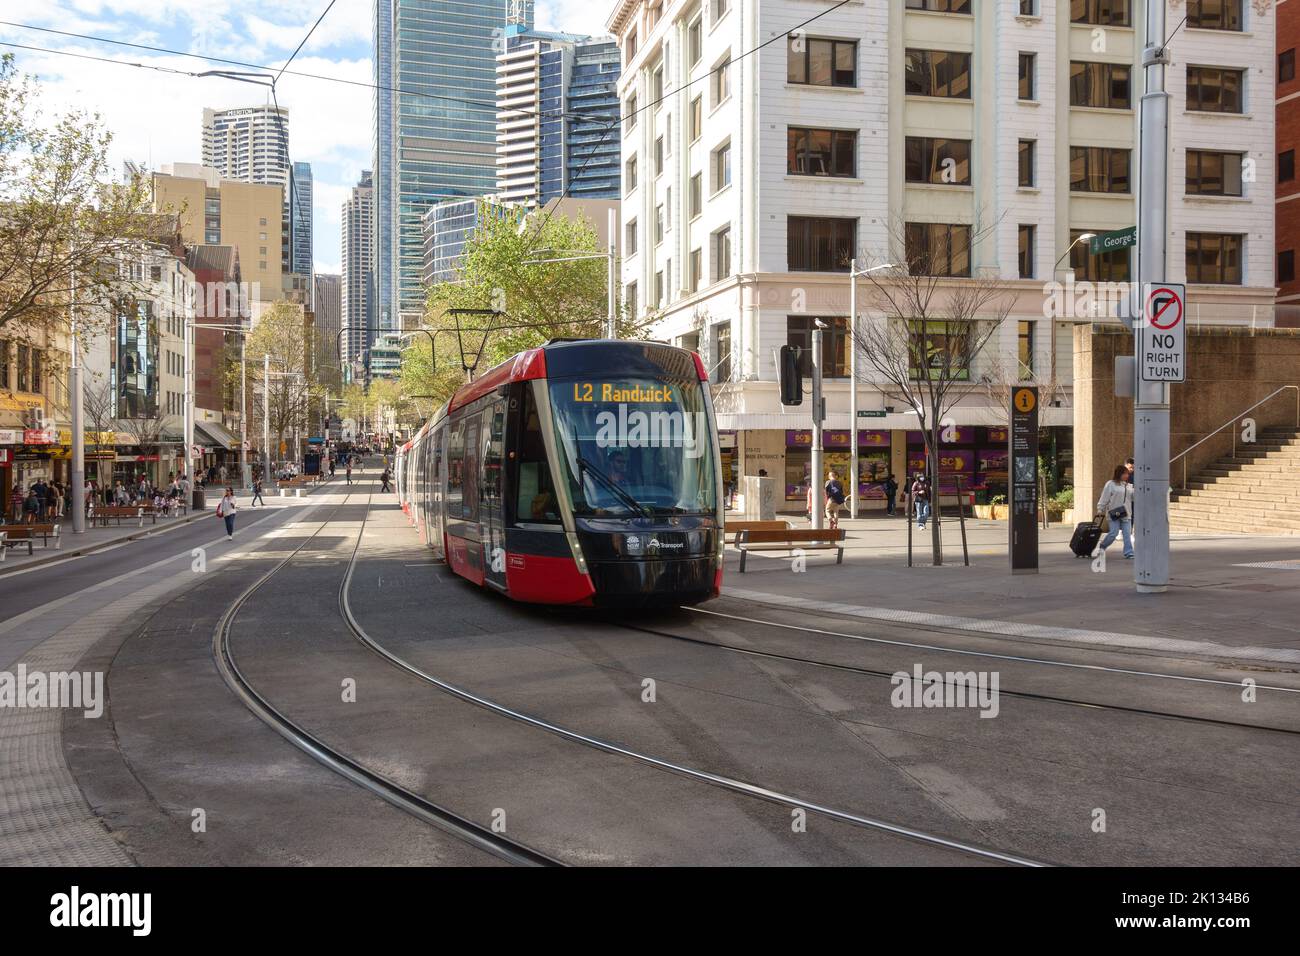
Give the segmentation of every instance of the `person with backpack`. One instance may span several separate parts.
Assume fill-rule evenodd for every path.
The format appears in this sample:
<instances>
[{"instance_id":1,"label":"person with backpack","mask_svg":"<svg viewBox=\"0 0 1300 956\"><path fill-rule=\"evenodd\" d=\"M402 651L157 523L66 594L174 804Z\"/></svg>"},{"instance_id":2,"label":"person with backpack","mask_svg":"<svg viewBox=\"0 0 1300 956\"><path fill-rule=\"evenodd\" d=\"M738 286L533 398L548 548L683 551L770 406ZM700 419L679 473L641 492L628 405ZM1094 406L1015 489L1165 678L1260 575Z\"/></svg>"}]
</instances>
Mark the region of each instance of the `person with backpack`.
<instances>
[{"instance_id":1,"label":"person with backpack","mask_svg":"<svg viewBox=\"0 0 1300 956\"><path fill-rule=\"evenodd\" d=\"M1099 544L1100 550L1105 551L1122 531L1123 538L1124 558L1131 560L1134 556L1131 530L1132 524L1133 485L1127 480L1131 473L1126 465L1117 465L1111 478L1103 488L1097 503L1097 516L1105 514L1109 521L1109 531Z\"/></svg>"},{"instance_id":2,"label":"person with backpack","mask_svg":"<svg viewBox=\"0 0 1300 956\"><path fill-rule=\"evenodd\" d=\"M838 521L840 510L845 501L845 495L844 488L834 468L829 471L829 478L825 484L825 512L828 530L836 530L838 526Z\"/></svg>"},{"instance_id":3,"label":"person with backpack","mask_svg":"<svg viewBox=\"0 0 1300 956\"><path fill-rule=\"evenodd\" d=\"M381 491L386 492L390 491L389 483L390 481L390 472L385 468L380 477L381 483Z\"/></svg>"},{"instance_id":4,"label":"person with backpack","mask_svg":"<svg viewBox=\"0 0 1300 956\"><path fill-rule=\"evenodd\" d=\"M893 473L889 473L886 478L883 484L883 489L885 493L887 502L887 515L892 516L896 515L896 499L899 488L898 484Z\"/></svg>"},{"instance_id":5,"label":"person with backpack","mask_svg":"<svg viewBox=\"0 0 1300 956\"><path fill-rule=\"evenodd\" d=\"M33 524L37 523L41 508L41 503L35 485L29 491L23 503L23 522L27 524Z\"/></svg>"},{"instance_id":6,"label":"person with backpack","mask_svg":"<svg viewBox=\"0 0 1300 956\"><path fill-rule=\"evenodd\" d=\"M224 521L228 539L233 540L233 534L235 526L235 517L237 510L234 495L233 488L228 486L223 497L219 502L216 509L216 515Z\"/></svg>"},{"instance_id":7,"label":"person with backpack","mask_svg":"<svg viewBox=\"0 0 1300 956\"><path fill-rule=\"evenodd\" d=\"M263 488L263 483L260 477L254 479L253 486L253 496L250 507L256 507L259 501L264 508L266 506L262 496Z\"/></svg>"},{"instance_id":8,"label":"person with backpack","mask_svg":"<svg viewBox=\"0 0 1300 956\"><path fill-rule=\"evenodd\" d=\"M918 530L924 530L926 522L931 512L931 485L924 473L918 472L911 487L909 500L916 515Z\"/></svg>"}]
</instances>

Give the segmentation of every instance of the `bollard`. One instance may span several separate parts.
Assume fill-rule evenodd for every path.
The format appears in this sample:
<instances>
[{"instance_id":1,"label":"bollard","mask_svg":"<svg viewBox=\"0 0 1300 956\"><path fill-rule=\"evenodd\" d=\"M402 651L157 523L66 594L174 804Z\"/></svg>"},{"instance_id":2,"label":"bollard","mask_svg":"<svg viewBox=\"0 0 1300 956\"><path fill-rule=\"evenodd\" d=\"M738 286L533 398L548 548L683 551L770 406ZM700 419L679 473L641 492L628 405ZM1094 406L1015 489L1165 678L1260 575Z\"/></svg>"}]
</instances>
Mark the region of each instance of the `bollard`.
<instances>
[{"instance_id":1,"label":"bollard","mask_svg":"<svg viewBox=\"0 0 1300 956\"><path fill-rule=\"evenodd\" d=\"M279 491L279 496L282 498L286 497L286 493L284 488L280 488Z\"/></svg>"}]
</instances>

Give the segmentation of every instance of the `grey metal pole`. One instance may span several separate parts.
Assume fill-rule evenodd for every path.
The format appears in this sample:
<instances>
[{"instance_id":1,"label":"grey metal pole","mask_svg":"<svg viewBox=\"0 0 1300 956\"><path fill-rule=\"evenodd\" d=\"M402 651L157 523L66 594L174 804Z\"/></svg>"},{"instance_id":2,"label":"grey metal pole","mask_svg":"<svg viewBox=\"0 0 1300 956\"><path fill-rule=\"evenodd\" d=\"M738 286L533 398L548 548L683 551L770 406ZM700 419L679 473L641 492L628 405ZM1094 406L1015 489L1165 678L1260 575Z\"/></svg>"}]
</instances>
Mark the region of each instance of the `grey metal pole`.
<instances>
[{"instance_id":1,"label":"grey metal pole","mask_svg":"<svg viewBox=\"0 0 1300 956\"><path fill-rule=\"evenodd\" d=\"M264 455L263 474L263 481L269 480L271 473L271 455L269 431L269 407L270 403L269 388L269 353L264 353L264 373L263 446Z\"/></svg>"},{"instance_id":2,"label":"grey metal pole","mask_svg":"<svg viewBox=\"0 0 1300 956\"><path fill-rule=\"evenodd\" d=\"M1140 282L1163 282L1166 278L1167 179L1169 94L1165 90L1165 3L1147 3L1145 40L1142 56L1145 84L1140 106L1139 173L1138 273ZM1135 582L1138 593L1158 593L1166 590L1169 577L1169 534L1168 519L1170 420L1168 383L1142 383L1139 372L1135 390L1134 442L1135 480ZM1134 321L1135 355L1140 345L1145 305Z\"/></svg>"},{"instance_id":3,"label":"grey metal pole","mask_svg":"<svg viewBox=\"0 0 1300 956\"><path fill-rule=\"evenodd\" d=\"M608 212L607 226L608 230L608 239L607 248L609 260L608 282L607 337L611 339L616 338L617 286L616 247L617 215L612 207Z\"/></svg>"},{"instance_id":4,"label":"grey metal pole","mask_svg":"<svg viewBox=\"0 0 1300 956\"><path fill-rule=\"evenodd\" d=\"M246 334L241 334L241 378L240 455L242 484L245 489L251 489L252 484L250 463L248 459L247 400L247 374L246 351L247 338Z\"/></svg>"},{"instance_id":5,"label":"grey metal pole","mask_svg":"<svg viewBox=\"0 0 1300 956\"><path fill-rule=\"evenodd\" d=\"M850 311L848 323L849 328L850 414L850 432L851 460L849 482L850 517L858 518L859 504L859 471L858 414L857 350L856 333L858 317L856 287L858 273L855 259L850 262Z\"/></svg>"},{"instance_id":6,"label":"grey metal pole","mask_svg":"<svg viewBox=\"0 0 1300 956\"><path fill-rule=\"evenodd\" d=\"M813 493L813 505L811 517L811 527L815 529L822 528L825 499L825 491L823 481L822 371L821 349L822 345L822 330L815 327L811 334L812 398L812 439L810 480Z\"/></svg>"},{"instance_id":7,"label":"grey metal pole","mask_svg":"<svg viewBox=\"0 0 1300 956\"><path fill-rule=\"evenodd\" d=\"M85 495L85 445L84 436L82 370L79 351L77 314L76 309L76 275L74 270L71 277L70 319L71 335L71 362L69 372L70 406L72 441L72 455L70 481L70 506L73 534L84 534L86 530Z\"/></svg>"},{"instance_id":8,"label":"grey metal pole","mask_svg":"<svg viewBox=\"0 0 1300 956\"><path fill-rule=\"evenodd\" d=\"M183 431L185 472L192 477L195 473L193 447L194 449L194 407L192 346L195 336L193 321L186 316L183 323L184 341L184 398Z\"/></svg>"}]
</instances>

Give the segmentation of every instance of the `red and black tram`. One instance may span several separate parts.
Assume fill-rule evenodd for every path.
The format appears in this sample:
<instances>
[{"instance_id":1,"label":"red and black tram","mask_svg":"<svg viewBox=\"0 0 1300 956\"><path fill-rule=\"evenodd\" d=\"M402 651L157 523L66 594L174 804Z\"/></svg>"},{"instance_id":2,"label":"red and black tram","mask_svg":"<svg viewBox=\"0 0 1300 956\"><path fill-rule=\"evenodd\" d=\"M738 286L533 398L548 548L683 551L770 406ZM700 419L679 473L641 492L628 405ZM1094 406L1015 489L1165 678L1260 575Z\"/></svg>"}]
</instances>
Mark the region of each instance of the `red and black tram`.
<instances>
[{"instance_id":1,"label":"red and black tram","mask_svg":"<svg viewBox=\"0 0 1300 956\"><path fill-rule=\"evenodd\" d=\"M456 574L525 602L582 605L631 605L698 602L717 595L721 586L723 541L719 451L706 370L696 353L662 344L611 340L557 341L520 353L464 387L397 452L396 477L401 504L427 545L440 552Z\"/></svg>"}]
</instances>

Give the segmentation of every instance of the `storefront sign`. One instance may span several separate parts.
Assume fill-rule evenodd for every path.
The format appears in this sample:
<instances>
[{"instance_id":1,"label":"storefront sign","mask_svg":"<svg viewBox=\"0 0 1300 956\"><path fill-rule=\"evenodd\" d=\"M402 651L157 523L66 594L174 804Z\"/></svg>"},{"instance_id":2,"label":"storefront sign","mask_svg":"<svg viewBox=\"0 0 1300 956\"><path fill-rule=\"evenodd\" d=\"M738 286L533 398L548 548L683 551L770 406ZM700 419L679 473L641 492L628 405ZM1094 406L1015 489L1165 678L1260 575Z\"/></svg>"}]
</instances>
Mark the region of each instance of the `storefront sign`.
<instances>
[{"instance_id":1,"label":"storefront sign","mask_svg":"<svg viewBox=\"0 0 1300 956\"><path fill-rule=\"evenodd\" d=\"M1038 388L1017 386L1010 389L1010 403L1011 425L1009 442L1010 484L1009 550L1012 573L1038 573L1038 531L1037 514L1038 478L1037 469L1038 447Z\"/></svg>"},{"instance_id":2,"label":"storefront sign","mask_svg":"<svg viewBox=\"0 0 1300 956\"><path fill-rule=\"evenodd\" d=\"M733 449L737 447L737 434L734 430L724 431L720 430L718 434L720 448L727 449Z\"/></svg>"},{"instance_id":3,"label":"storefront sign","mask_svg":"<svg viewBox=\"0 0 1300 956\"><path fill-rule=\"evenodd\" d=\"M987 438L990 443L999 444L1005 444L1008 440L1008 429L1004 427L991 427L987 429Z\"/></svg>"},{"instance_id":4,"label":"storefront sign","mask_svg":"<svg viewBox=\"0 0 1300 956\"><path fill-rule=\"evenodd\" d=\"M23 433L21 430L15 430L10 429L6 430L0 430L0 445L16 445L22 443Z\"/></svg>"},{"instance_id":5,"label":"storefront sign","mask_svg":"<svg viewBox=\"0 0 1300 956\"><path fill-rule=\"evenodd\" d=\"M846 429L824 429L823 434L823 450L850 449L850 431ZM891 433L887 430L858 430L859 446L878 447L889 447ZM812 430L786 430L786 447L812 448Z\"/></svg>"},{"instance_id":6,"label":"storefront sign","mask_svg":"<svg viewBox=\"0 0 1300 956\"><path fill-rule=\"evenodd\" d=\"M864 446L875 447L889 447L891 439L889 430L859 430L858 435L858 442L860 447Z\"/></svg>"},{"instance_id":7,"label":"storefront sign","mask_svg":"<svg viewBox=\"0 0 1300 956\"><path fill-rule=\"evenodd\" d=\"M786 447L811 447L812 443L812 434L811 430L786 430Z\"/></svg>"},{"instance_id":8,"label":"storefront sign","mask_svg":"<svg viewBox=\"0 0 1300 956\"><path fill-rule=\"evenodd\" d=\"M30 445L45 445L54 444L58 438L56 429L25 429L23 433L23 444Z\"/></svg>"},{"instance_id":9,"label":"storefront sign","mask_svg":"<svg viewBox=\"0 0 1300 956\"><path fill-rule=\"evenodd\" d=\"M958 473L968 473L974 471L975 453L969 449L942 450L939 457L939 466L940 474L957 472Z\"/></svg>"}]
</instances>

